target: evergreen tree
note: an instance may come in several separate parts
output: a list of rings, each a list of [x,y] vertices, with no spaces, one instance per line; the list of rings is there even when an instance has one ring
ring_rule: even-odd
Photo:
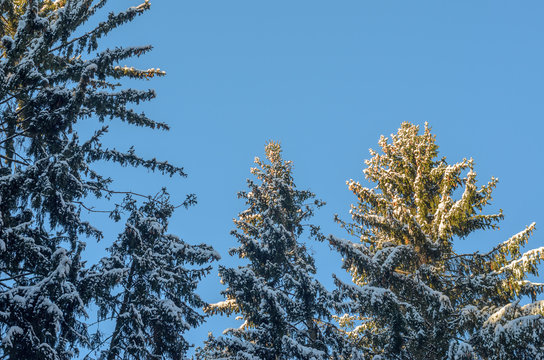
[[[87,269],[81,259],[86,237],[102,239],[102,232],[85,220],[81,213],[82,209],[90,210],[89,197],[111,197],[124,192],[113,187],[111,179],[95,170],[94,164],[99,161],[109,161],[122,166],[137,166],[171,175],[185,176],[183,169],[158,160],[140,158],[132,148],[126,151],[103,147],[102,139],[109,126],[99,125],[94,135],[81,141],[73,125],[82,120],[104,122],[115,119],[134,125],[157,129],[169,129],[166,124],[153,121],[144,114],[135,112],[130,106],[156,97],[154,90],[139,90],[121,87],[120,79],[147,79],[165,74],[157,69],[141,70],[130,67],[120,67],[117,63],[148,52],[151,46],[98,49],[98,41],[113,30],[149,9],[148,1],[119,13],[112,13],[103,21],[86,32],[81,31],[92,16],[106,4],[107,0],[0,0],[0,280],[0,359],[69,359],[76,356],[80,347],[89,345],[87,306],[99,289],[89,288],[94,283],[86,278],[95,274]],[[199,263],[202,255],[192,255],[190,250],[187,261]],[[190,294],[183,294],[190,304],[201,305]],[[178,285],[190,289],[195,279],[189,277],[187,285]],[[192,325],[194,316],[189,314],[188,324]],[[164,215],[159,222],[165,224]]]
[[[102,293],[98,300],[101,319],[115,319],[115,327],[109,338],[109,344],[100,357],[109,360],[118,359],[183,359],[190,345],[182,336],[185,331],[202,323],[205,317],[195,311],[195,307],[202,307],[206,304],[194,292],[199,280],[211,270],[210,266],[203,268],[199,267],[213,260],[217,260],[220,256],[210,247],[205,245],[193,246],[189,245],[175,235],[167,234],[168,219],[175,208],[169,203],[168,196],[164,191],[138,208],[136,201],[128,197],[122,208],[130,213],[125,229],[109,250],[109,255],[101,260],[100,264],[93,269],[94,276],[88,276],[86,280],[98,283],[93,288],[101,288]],[[105,341],[98,336],[94,342],[100,344]],[[122,291],[112,291],[118,286]]]
[[[376,187],[368,188],[353,180],[348,181],[348,188],[357,196],[358,202],[351,209],[352,223],[338,222],[361,241],[357,243],[331,236],[328,241],[343,255],[343,267],[353,275],[353,285],[336,279],[340,309],[347,314],[339,319],[346,330],[346,338],[355,349],[368,359],[544,359],[544,303],[535,297],[543,292],[544,285],[527,280],[528,274],[537,274],[537,266],[544,256],[544,247],[521,254],[521,249],[534,229],[534,224],[486,253],[456,254],[453,244],[456,239],[466,238],[479,229],[495,229],[503,213],[486,215],[481,212],[490,203],[497,179],[493,178],[485,185],[478,187],[472,159],[451,165],[438,158],[438,148],[427,124],[423,134],[419,136],[419,127],[404,122],[390,141],[382,136],[379,143],[383,153],[371,151],[372,158],[366,162],[365,176]],[[520,300],[529,294],[533,301],[521,306]]]
[[[325,359],[327,355],[327,327],[323,321],[329,318],[330,295],[314,277],[316,271],[313,259],[306,247],[299,239],[303,233],[304,221],[313,215],[314,207],[323,205],[313,193],[296,189],[292,176],[292,162],[282,160],[280,144],[271,142],[266,145],[265,152],[268,163],[256,158],[257,167],[251,169],[251,173],[258,179],[258,183],[248,179],[249,192],[239,192],[239,197],[244,199],[248,208],[234,221],[237,228],[233,233],[241,246],[231,249],[230,253],[248,261],[247,265],[231,268],[220,267],[219,273],[223,283],[229,287],[223,291],[226,301],[207,307],[207,311],[212,314],[228,314],[237,313],[244,322],[240,328],[225,330],[224,335],[217,338],[210,337],[205,346],[199,353],[199,357],[205,359]],[[312,236],[319,236],[319,228],[308,224]]]

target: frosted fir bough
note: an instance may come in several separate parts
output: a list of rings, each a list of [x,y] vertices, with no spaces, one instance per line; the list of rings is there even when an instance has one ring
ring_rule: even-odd
[[[249,261],[248,265],[231,268],[220,267],[219,274],[227,289],[222,292],[227,300],[210,306],[205,309],[210,314],[237,314],[243,322],[239,328],[227,329],[218,337],[210,336],[203,349],[197,353],[200,359],[297,359],[314,360],[327,359],[329,355],[332,328],[328,324],[331,301],[330,295],[314,277],[316,271],[313,258],[300,238],[304,233],[305,221],[313,215],[314,208],[322,205],[313,193],[296,189],[292,176],[292,162],[282,160],[280,144],[269,142],[265,148],[267,162],[256,158],[257,167],[250,170],[258,182],[248,180],[249,191],[239,193],[239,197],[245,200],[247,207],[234,222],[237,228],[233,233],[240,245],[229,252]],[[319,228],[308,224],[310,237],[319,237]]]
[[[90,282],[91,273],[81,259],[87,239],[103,239],[101,230],[85,220],[84,213],[93,210],[88,199],[92,197],[110,199],[120,204],[116,197],[129,192],[113,187],[113,179],[96,171],[95,162],[107,161],[123,166],[141,167],[173,176],[185,176],[183,169],[162,161],[140,158],[134,149],[122,150],[104,147],[102,140],[109,127],[104,122],[119,120],[129,124],[154,129],[168,129],[167,125],[148,118],[145,114],[134,111],[131,106],[155,97],[155,91],[122,88],[120,81],[127,78],[146,79],[165,74],[159,69],[120,68],[118,63],[149,52],[150,46],[133,47],[99,48],[99,41],[113,30],[149,9],[147,1],[117,13],[112,13],[94,27],[89,26],[89,20],[108,3],[104,0],[0,0],[0,359],[71,359],[77,357],[80,349],[94,346],[88,311],[91,301],[99,302],[111,296],[101,291],[102,284]],[[82,121],[95,122],[95,134],[83,139],[77,135],[75,124]],[[187,292],[183,297],[196,306],[201,304]],[[198,261],[189,254],[196,249],[178,255],[188,255],[188,262]],[[116,220],[120,220],[119,212],[106,210]],[[194,324],[191,313],[187,311],[187,324]],[[189,292],[195,279],[191,277],[186,285]],[[173,358],[180,358],[183,354],[177,353]],[[150,199],[145,194],[137,198]]]
[[[350,234],[358,237],[358,244],[330,235],[329,242],[343,257],[343,267],[353,275],[353,283],[347,284],[337,279],[337,310],[347,314],[338,319],[345,332],[345,343],[369,359],[501,359],[544,359],[544,321],[543,302],[535,300],[544,290],[543,284],[528,281],[528,275],[538,275],[537,266],[544,257],[543,248],[521,252],[535,228],[534,224],[486,253],[458,254],[453,249],[453,241],[458,238],[469,238],[474,231],[482,229],[495,229],[503,213],[486,215],[483,211],[490,200],[498,179],[492,178],[486,185],[478,186],[472,159],[449,165],[444,158],[438,158],[438,146],[426,123],[424,133],[419,135],[419,127],[404,122],[396,135],[380,139],[381,154],[371,150],[372,159],[366,161],[365,177],[377,186],[368,189],[352,179],[347,184],[358,200],[351,208],[352,223],[337,220]],[[533,299],[528,305],[521,305],[520,300],[525,297]]]

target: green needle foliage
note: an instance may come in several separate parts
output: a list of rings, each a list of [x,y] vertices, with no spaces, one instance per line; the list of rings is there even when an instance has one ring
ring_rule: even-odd
[[[84,219],[81,211],[94,211],[89,201],[91,197],[111,199],[128,192],[113,187],[113,179],[97,171],[96,163],[105,161],[122,166],[140,167],[172,176],[186,176],[183,169],[163,161],[141,158],[132,148],[125,151],[104,147],[102,140],[109,127],[103,123],[115,120],[151,129],[169,129],[166,124],[151,120],[145,114],[134,111],[131,106],[155,97],[155,91],[121,87],[122,79],[148,79],[165,74],[161,70],[120,67],[118,63],[149,52],[152,46],[99,48],[99,41],[111,32],[149,9],[147,1],[118,13],[112,13],[94,27],[89,27],[89,20],[106,5],[107,0],[0,0],[0,359],[71,359],[77,357],[81,348],[107,347],[126,358],[131,354],[116,336],[105,337],[111,344],[92,341],[88,309],[93,302],[101,304],[109,297],[113,302],[101,312],[115,311],[114,317],[126,331],[123,309],[139,309],[151,298],[171,300],[175,306],[141,317],[139,327],[146,330],[159,324],[176,336],[203,320],[182,306],[182,301],[199,308],[202,304],[193,293],[196,273],[183,278],[183,269],[178,266],[185,261],[199,265],[218,257],[207,248],[192,247],[164,233],[172,207],[163,196],[159,201],[145,195],[133,195],[148,200],[140,212],[137,205],[121,206],[130,214],[127,225],[142,232],[134,237],[147,244],[185,246],[187,250],[170,253],[158,247],[149,260],[153,265],[174,268],[161,285],[140,283],[157,279],[138,267],[138,283],[129,281],[124,268],[130,269],[141,249],[113,245],[111,255],[128,261],[90,270],[82,260],[86,239],[103,239],[102,231]],[[188,346],[181,338],[173,345],[171,340],[156,337],[141,346],[164,352],[165,357],[180,359]],[[95,134],[81,140],[74,125],[83,121],[97,125]],[[148,286],[151,290],[147,298],[121,294],[123,307],[117,307],[115,295],[122,285],[128,295]],[[120,211],[106,211],[115,220],[121,220]],[[169,283],[181,277],[188,283],[173,285]],[[116,277],[105,278],[116,266],[118,271]],[[102,276],[107,282],[95,281]]]
[[[472,159],[449,165],[444,158],[438,158],[438,148],[428,126],[419,135],[419,126],[403,123],[397,134],[391,136],[391,141],[382,136],[379,142],[381,153],[371,151],[372,158],[366,161],[365,177],[376,186],[368,189],[352,179],[347,184],[358,200],[350,212],[353,222],[337,221],[351,234],[360,238],[358,243],[330,236],[330,244],[343,255],[343,266],[353,277],[353,283],[347,284],[337,279],[338,310],[346,314],[338,319],[345,330],[346,341],[365,359],[540,359],[544,357],[544,303],[535,299],[544,289],[544,285],[529,281],[527,276],[537,274],[537,266],[544,257],[544,247],[521,253],[534,229],[534,224],[486,253],[458,254],[453,246],[455,239],[473,237],[476,230],[495,229],[503,213],[485,215],[482,210],[490,203],[497,179],[493,178],[485,185],[478,187]],[[520,300],[529,298],[533,301],[522,305]]]
[[[100,311],[100,319],[115,319],[115,327],[109,338],[109,346],[101,352],[101,359],[113,360],[118,359],[183,359],[190,345],[183,335],[186,331],[203,323],[206,317],[195,310],[206,305],[194,291],[202,278],[210,272],[211,266],[201,267],[212,261],[219,259],[219,255],[208,245],[189,245],[175,235],[167,233],[168,221],[175,207],[169,203],[168,194],[163,191],[139,207],[134,199],[128,197],[123,205],[123,210],[130,213],[124,230],[109,249],[109,254],[87,275],[88,287],[101,290],[96,298]],[[98,345],[104,341],[98,333],[93,344]],[[122,291],[115,291],[118,286]]]
[[[237,229],[233,233],[240,245],[229,252],[250,262],[246,265],[232,268],[220,267],[219,273],[223,283],[229,286],[223,292],[227,300],[208,306],[207,311],[212,314],[226,314],[237,313],[244,322],[240,328],[225,330],[224,335],[217,338],[210,337],[199,356],[203,359],[244,359],[261,360],[298,359],[313,360],[326,359],[328,355],[329,328],[325,322],[330,318],[330,295],[314,277],[316,271],[313,258],[300,238],[304,233],[304,226],[309,226],[309,236],[319,236],[319,228],[305,223],[313,214],[314,208],[323,205],[310,191],[297,190],[292,177],[292,162],[282,160],[280,144],[269,142],[265,148],[267,162],[256,158],[257,167],[250,170],[259,183],[248,180],[249,191],[239,193],[239,197],[244,199],[248,208],[239,214],[235,222]]]

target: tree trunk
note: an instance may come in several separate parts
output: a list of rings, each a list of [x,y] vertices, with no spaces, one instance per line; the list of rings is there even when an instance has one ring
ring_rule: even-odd
[[[113,333],[108,352],[107,360],[115,360],[119,352],[117,346],[119,342],[119,338],[120,332],[124,324],[123,319],[118,318],[122,315],[127,311],[128,306],[130,302],[130,290],[132,287],[134,268],[134,262],[132,262],[129,274],[127,281],[127,285],[120,311],[116,320],[116,324],[115,329]]]

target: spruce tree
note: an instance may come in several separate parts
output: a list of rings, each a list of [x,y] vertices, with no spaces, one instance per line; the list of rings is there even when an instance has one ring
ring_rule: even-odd
[[[544,256],[544,248],[521,252],[534,228],[534,224],[485,253],[456,253],[453,241],[474,236],[476,230],[495,229],[503,214],[483,214],[484,207],[490,203],[498,179],[492,178],[486,185],[478,186],[472,159],[449,165],[444,158],[438,158],[438,146],[426,123],[424,133],[419,135],[419,126],[403,123],[397,134],[391,136],[391,141],[382,136],[379,142],[382,154],[371,150],[372,159],[366,161],[365,178],[376,185],[368,188],[353,180],[347,182],[358,201],[350,210],[353,222],[339,222],[351,234],[360,238],[358,244],[330,235],[329,242],[343,255],[343,266],[354,277],[351,284],[336,279],[339,309],[347,314],[340,318],[348,343],[367,359],[542,359],[544,355],[544,303],[535,297],[543,292],[544,285],[528,280],[528,275],[537,273],[537,266]]]
[[[322,203],[309,191],[297,190],[292,177],[292,162],[282,160],[279,143],[269,142],[265,148],[267,162],[255,158],[256,167],[250,171],[259,181],[248,180],[249,191],[239,193],[239,197],[245,200],[247,207],[234,222],[237,228],[232,233],[241,245],[230,250],[230,255],[237,255],[249,264],[235,268],[220,267],[219,274],[227,289],[222,292],[227,300],[210,306],[206,310],[212,314],[238,314],[243,323],[240,328],[224,330],[223,336],[209,338],[204,349],[200,350],[199,357],[203,359],[272,359],[327,359],[327,327],[325,322],[329,316],[330,301],[328,292],[314,277],[316,271],[314,261],[300,237],[306,232],[302,230],[307,226],[311,236],[319,236],[319,229],[305,222]]]
[[[85,220],[85,212],[92,209],[88,198],[99,197],[113,200],[127,190],[114,187],[113,179],[96,171],[96,162],[107,161],[123,166],[136,166],[174,176],[185,176],[183,169],[166,162],[139,157],[134,149],[122,150],[104,146],[102,140],[109,127],[104,123],[115,120],[152,129],[169,129],[166,124],[151,120],[145,114],[134,111],[130,106],[156,97],[153,90],[140,90],[124,87],[119,83],[123,79],[148,79],[165,74],[157,69],[138,69],[131,67],[119,67],[119,63],[148,52],[151,46],[99,48],[99,40],[123,24],[131,21],[151,7],[147,1],[119,13],[111,13],[101,23],[89,28],[89,20],[106,5],[107,0],[0,0],[0,279],[0,359],[70,359],[77,355],[79,347],[90,346],[89,326],[86,322],[90,303],[100,292],[102,284],[94,283],[86,277],[95,275],[81,260],[87,238],[102,239],[102,231]],[[74,125],[82,121],[96,123],[96,132],[91,137],[80,139]],[[190,255],[190,250],[178,253],[180,264],[187,253],[189,262],[201,260],[201,255]],[[201,306],[191,295],[186,294],[182,297],[194,305]],[[195,278],[189,278],[187,288],[189,292]]]
[[[194,309],[206,305],[194,291],[200,279],[211,271],[211,266],[200,267],[220,257],[211,247],[205,245],[191,246],[176,236],[167,233],[168,220],[174,209],[169,200],[168,194],[163,191],[142,205],[138,206],[136,201],[128,196],[121,209],[130,213],[124,230],[109,249],[109,255],[101,260],[100,264],[93,268],[86,280],[97,284],[93,288],[101,288],[102,294],[98,298],[101,319],[114,319],[114,329],[109,336],[103,336],[110,342],[101,354],[101,358],[110,360],[117,359],[183,359],[190,345],[182,336],[186,331],[201,324],[205,317]],[[101,344],[105,340],[97,336],[94,343]],[[116,287],[120,287],[121,291],[114,291]]]

